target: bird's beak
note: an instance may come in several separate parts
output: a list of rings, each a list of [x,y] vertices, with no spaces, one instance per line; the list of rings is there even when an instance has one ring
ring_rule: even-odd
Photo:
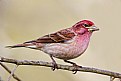
[[[88,27],[88,30],[92,32],[94,31],[98,31],[100,29],[95,26],[90,26],[92,27]]]

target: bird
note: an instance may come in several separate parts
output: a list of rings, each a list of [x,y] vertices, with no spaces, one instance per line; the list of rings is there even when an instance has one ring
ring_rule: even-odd
[[[52,65],[53,65],[52,69],[53,71],[58,68],[57,65],[56,61],[53,59],[56,58],[63,60],[63,61],[71,64],[75,67],[76,67],[80,66],[75,63],[69,60],[74,59],[78,57],[83,54],[86,50],[89,44],[91,35],[92,35],[92,33],[99,30],[99,28],[95,26],[95,25],[92,21],[88,20],[82,20],[78,22],[72,26],[68,28],[60,30],[56,32],[49,34],[47,34],[37,39],[33,40],[18,44],[10,46],[8,46],[6,47],[13,48],[17,48],[22,47],[34,49],[42,51],[47,54],[49,55],[52,60]]]

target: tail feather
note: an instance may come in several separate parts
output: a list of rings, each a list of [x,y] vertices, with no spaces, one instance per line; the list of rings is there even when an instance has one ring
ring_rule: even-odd
[[[43,45],[40,43],[36,43],[33,39],[33,41],[24,42],[23,44],[19,44],[11,46],[6,46],[6,48],[13,48],[24,47],[34,49],[40,49]]]
[[[13,48],[22,47],[26,47],[31,45],[29,44],[18,44],[16,45],[10,46],[6,46],[6,48]]]

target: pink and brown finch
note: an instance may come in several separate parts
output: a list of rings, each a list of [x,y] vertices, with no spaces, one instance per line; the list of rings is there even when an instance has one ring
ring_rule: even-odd
[[[54,71],[56,67],[57,69],[57,65],[56,62],[53,57],[54,57],[64,60],[65,62],[73,64],[73,66],[79,66],[75,64],[77,63],[74,63],[70,61],[68,61],[68,60],[76,58],[84,53],[88,46],[90,39],[91,36],[94,31],[98,31],[99,30],[94,24],[94,23],[88,20],[84,20],[80,21],[71,27],[66,29],[61,30],[54,33],[49,34],[41,37],[35,40],[30,41],[22,43],[23,44],[19,44],[11,46],[6,46],[12,48],[22,47],[34,49],[42,51],[48,54],[52,60],[53,67],[52,68]]]

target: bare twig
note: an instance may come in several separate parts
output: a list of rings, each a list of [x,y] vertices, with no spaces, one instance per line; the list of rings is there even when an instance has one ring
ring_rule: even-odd
[[[0,75],[0,81],[3,81],[1,77]]]
[[[119,78],[119,81],[121,81],[121,78]]]
[[[119,73],[110,71],[98,69],[97,68],[83,67],[79,67],[75,69],[75,67],[67,65],[65,65],[57,64],[59,70],[60,69],[71,71],[74,71],[78,70],[76,71],[88,72],[100,74],[110,76],[116,78],[121,78],[121,74]],[[10,63],[18,65],[27,65],[40,66],[53,67],[52,63],[48,62],[38,61],[33,61],[23,60],[19,60],[7,58],[1,57],[0,60],[2,62]]]
[[[0,64],[7,72],[11,74],[11,70],[5,65],[2,63],[1,64],[1,60],[0,59]],[[18,78],[15,74],[12,74],[13,78],[17,80],[18,81],[22,81],[22,80]],[[0,56],[0,58],[1,58],[1,57]]]
[[[9,77],[8,76],[8,81],[10,81],[11,78],[16,70],[18,66],[17,64],[12,71]]]
[[[111,76],[110,77],[110,81],[114,81],[115,78]]]

